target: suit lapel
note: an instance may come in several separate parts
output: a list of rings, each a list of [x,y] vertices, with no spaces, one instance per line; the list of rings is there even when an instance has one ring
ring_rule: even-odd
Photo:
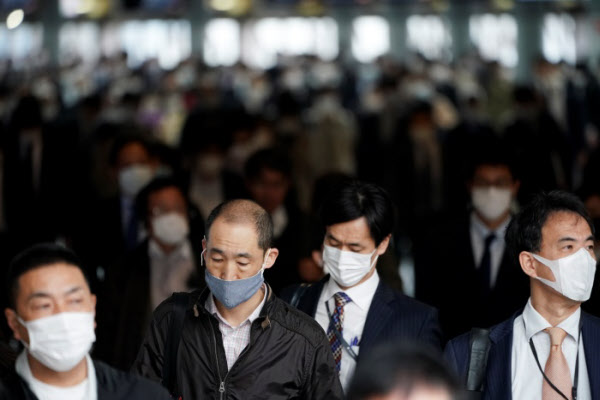
[[[599,334],[600,328],[599,324],[595,321],[586,313],[582,312],[583,323],[582,330],[582,336],[584,343],[584,349],[588,373],[592,399],[600,398],[600,379],[599,375],[600,367],[600,359],[598,355],[600,351],[600,347]]]
[[[510,319],[493,328],[490,334],[491,345],[487,367],[486,380],[485,399],[504,400],[509,400],[512,398],[511,387],[511,360],[513,332],[513,326],[516,315]]]
[[[377,288],[368,312],[363,331],[360,345],[362,353],[365,348],[369,347],[373,343],[377,343],[376,338],[388,321],[394,310],[390,305],[390,304],[394,299],[393,291],[382,282],[384,281],[380,281]]]

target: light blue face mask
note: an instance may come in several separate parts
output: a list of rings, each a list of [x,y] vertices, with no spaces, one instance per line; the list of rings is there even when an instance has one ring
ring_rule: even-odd
[[[264,281],[263,273],[266,261],[269,255],[270,248],[266,254],[261,270],[253,276],[248,278],[235,280],[223,280],[216,277],[209,273],[208,269],[205,270],[205,281],[212,294],[218,300],[228,309],[234,308],[239,305],[249,300],[261,287]]]

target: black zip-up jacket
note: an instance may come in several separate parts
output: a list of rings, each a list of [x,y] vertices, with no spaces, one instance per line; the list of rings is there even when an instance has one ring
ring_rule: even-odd
[[[94,361],[94,365],[97,381],[98,400],[170,400],[171,398],[168,393],[164,388],[152,381],[113,368],[99,361]],[[1,379],[0,384],[0,400],[38,400],[27,384],[17,373],[13,371]]]
[[[245,348],[229,371],[217,319],[205,309],[205,303],[210,293],[208,289],[191,293],[177,352],[173,395],[176,399],[189,400],[238,400],[267,399],[272,400],[295,399],[335,400],[344,398],[327,337],[316,321],[277,298],[267,286],[268,296],[258,318],[252,322],[249,346]],[[164,351],[170,320],[174,315],[174,301],[172,297],[163,302],[155,311],[150,327],[133,367],[134,371],[159,383],[163,380]]]

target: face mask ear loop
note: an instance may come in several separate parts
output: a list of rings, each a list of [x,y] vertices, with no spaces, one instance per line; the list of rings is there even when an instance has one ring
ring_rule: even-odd
[[[261,273],[264,273],[265,267],[266,264],[271,250],[271,248],[269,248],[266,253],[265,256],[263,263],[261,267]]]

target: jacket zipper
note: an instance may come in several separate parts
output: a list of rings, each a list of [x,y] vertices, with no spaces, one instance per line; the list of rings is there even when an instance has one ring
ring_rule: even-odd
[[[223,400],[223,398],[225,391],[225,381],[227,377],[228,373],[225,377],[225,379],[222,379],[220,372],[220,367],[218,358],[219,358],[217,350],[216,337],[214,330],[214,328],[212,323],[209,319],[209,326],[210,324],[211,331],[213,338],[214,349],[217,369],[217,372],[220,383],[219,387],[220,399]]]
[[[230,372],[239,361],[249,350],[252,343],[252,339],[240,354],[232,367],[228,371],[224,378],[221,378],[220,371],[218,356],[216,342],[216,338],[214,329],[213,325],[209,322],[213,339],[217,369],[220,384],[219,386],[220,400],[223,400],[225,392],[225,386],[226,380]]]

